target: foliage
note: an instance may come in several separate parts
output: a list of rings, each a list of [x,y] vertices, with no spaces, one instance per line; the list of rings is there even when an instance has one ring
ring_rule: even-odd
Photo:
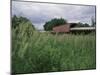
[[[66,19],[60,18],[55,18],[49,21],[44,24],[44,30],[48,31],[52,30],[53,27],[65,24],[68,23],[64,20]]]
[[[91,21],[93,28],[96,24],[96,22],[94,18],[92,16]]]
[[[27,18],[23,17],[17,17],[15,14],[12,18],[12,30],[16,31],[15,32],[14,36],[15,34],[16,36],[20,34],[18,33],[22,34],[18,37],[20,37],[24,35],[28,36],[29,37],[34,33],[32,32],[36,29],[35,28],[32,24]]]
[[[35,28],[32,24],[27,18],[20,16],[21,17],[17,17],[15,14],[12,18],[12,28],[16,28],[16,27],[20,25],[18,24],[25,23],[30,22],[30,23],[35,30]]]
[[[21,35],[25,33],[23,31],[19,33],[16,36],[15,31],[17,30],[13,29],[12,32],[12,73],[18,73],[16,74],[23,73],[36,73],[45,72],[58,71],[62,71],[66,70],[66,71],[70,70],[91,69],[95,69],[96,65],[96,61],[95,48],[95,36],[93,35],[85,35],[81,34],[79,35],[69,34],[57,35],[59,34],[54,35],[47,33],[42,33],[35,31],[33,31],[33,34],[29,37],[25,35]]]
[[[86,23],[82,24],[84,23],[79,22],[76,27],[90,27],[90,25]]]
[[[11,54],[12,62],[12,73],[16,74],[23,73],[35,73],[44,72],[59,71],[70,70],[95,69],[96,67],[96,62],[95,39],[95,35],[93,34],[89,35],[91,34],[86,35],[80,34],[81,35],[67,34],[59,35],[57,34],[53,35],[49,33],[42,33],[34,30],[33,26],[30,21],[24,20],[20,20],[19,21],[20,17],[15,17],[13,21],[12,30],[12,56]]]

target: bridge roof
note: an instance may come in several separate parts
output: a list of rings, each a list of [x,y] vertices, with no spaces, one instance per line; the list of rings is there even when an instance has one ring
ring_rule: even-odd
[[[95,27],[73,27],[75,28],[70,28],[70,30],[95,30]]]

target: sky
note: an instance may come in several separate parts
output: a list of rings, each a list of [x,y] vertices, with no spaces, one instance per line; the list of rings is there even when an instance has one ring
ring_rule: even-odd
[[[49,21],[54,18],[63,18],[69,23],[73,23],[71,22],[76,23],[80,22],[84,23],[87,23],[91,25],[91,19],[92,17],[95,18],[95,6],[92,6],[78,5],[62,4],[56,4],[44,3],[28,2],[12,1],[12,15],[21,16],[28,18],[32,23],[35,27],[35,28],[39,30],[43,30],[43,26],[45,23],[45,22]]]

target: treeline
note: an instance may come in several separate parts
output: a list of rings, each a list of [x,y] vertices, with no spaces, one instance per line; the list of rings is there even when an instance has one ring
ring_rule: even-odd
[[[18,25],[23,25],[24,29],[26,27],[28,27],[27,31],[29,29],[31,29],[35,30],[34,24],[33,26],[31,22],[29,22],[31,21],[24,17],[19,16],[21,17],[17,17],[15,14],[12,18],[12,28],[15,28],[20,26]],[[65,24],[69,23],[67,22],[68,21],[63,18],[53,18],[55,19],[51,19],[50,21],[44,22],[46,23],[42,26],[44,26],[44,30],[47,31],[52,31],[53,27]],[[90,25],[86,23],[80,23],[82,22],[76,23],[70,23],[71,27],[86,27],[95,26],[96,24],[95,20],[92,18],[91,20],[91,24],[93,25]],[[28,25],[29,26],[27,26],[27,25]]]
[[[48,31],[52,31],[53,27],[65,24],[69,23],[67,22],[68,21],[63,18],[53,18],[55,19],[51,19],[51,20],[46,22],[44,25],[44,30]],[[90,26],[94,27],[96,24],[95,20],[92,18],[91,21],[91,25],[90,25],[87,23],[80,23],[82,22],[74,23],[70,23],[70,26],[73,27],[92,27]]]

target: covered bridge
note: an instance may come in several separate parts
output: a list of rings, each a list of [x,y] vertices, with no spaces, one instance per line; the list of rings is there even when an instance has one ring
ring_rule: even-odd
[[[53,32],[59,33],[63,33],[76,32],[82,32],[83,31],[88,32],[95,31],[95,27],[75,27],[76,24],[72,24],[71,22],[71,24],[69,23],[67,24],[54,27],[53,28]]]

